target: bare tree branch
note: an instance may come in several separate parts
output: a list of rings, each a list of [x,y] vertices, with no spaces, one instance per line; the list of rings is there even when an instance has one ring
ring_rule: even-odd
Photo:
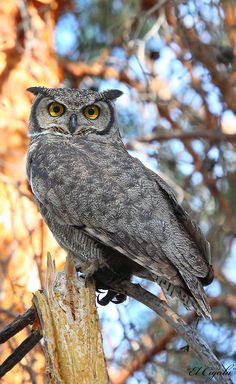
[[[176,336],[176,332],[174,329],[170,329],[162,335],[151,348],[147,350],[134,358],[126,367],[121,369],[118,374],[113,374],[111,378],[113,384],[125,384],[126,380],[133,375],[135,371],[142,369],[143,365],[151,361],[152,358],[164,350],[167,350],[167,344]],[[222,305],[228,308],[233,311],[236,311],[236,298],[232,295],[227,296],[218,296],[209,298],[209,303],[212,308]],[[184,321],[188,324],[192,324],[192,323],[197,317],[196,312],[190,312],[184,317]],[[175,354],[178,351],[174,350]]]
[[[18,363],[19,363],[22,358],[37,344],[42,337],[42,336],[39,330],[35,331],[19,345],[11,355],[4,361],[0,367],[0,377],[2,377],[9,371]]]
[[[35,319],[35,311],[33,307],[31,307],[24,313],[18,316],[8,325],[0,332],[0,344],[5,342],[23,329],[24,329],[27,325],[32,324]]]
[[[224,141],[235,142],[236,140],[236,134],[229,134],[221,132],[217,130],[208,130],[202,131],[198,130],[191,132],[185,132],[178,130],[174,130],[162,132],[158,132],[158,131],[148,135],[138,138],[134,140],[130,140],[126,145],[126,149],[131,149],[136,145],[134,144],[138,142],[145,143],[151,143],[154,141],[158,141],[158,142],[171,140],[174,139],[178,139],[183,141],[188,140],[205,139],[215,143],[216,142]]]
[[[223,376],[225,369],[204,340],[197,332],[196,330],[191,327],[169,307],[165,301],[163,301],[137,284],[126,281],[120,283],[112,282],[112,288],[135,299],[150,308],[166,321],[176,332],[176,333],[184,338],[195,354],[205,365],[219,374],[215,376],[215,382],[222,383],[222,377],[224,377],[224,383],[232,384],[231,377]]]

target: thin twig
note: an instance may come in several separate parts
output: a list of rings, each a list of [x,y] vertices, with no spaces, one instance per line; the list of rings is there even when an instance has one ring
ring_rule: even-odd
[[[36,317],[34,308],[32,307],[31,307],[24,313],[18,316],[8,325],[0,332],[0,344],[5,342],[23,329],[27,326],[27,325],[32,324]]]
[[[4,361],[0,367],[0,377],[2,377],[9,371],[18,363],[19,363],[22,358],[37,344],[42,337],[42,334],[38,330],[34,332],[20,344],[10,356]]]

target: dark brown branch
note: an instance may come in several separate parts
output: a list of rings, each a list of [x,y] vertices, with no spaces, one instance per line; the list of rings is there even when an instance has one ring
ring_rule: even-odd
[[[35,311],[33,307],[31,307],[24,313],[18,316],[8,325],[0,332],[0,344],[5,342],[23,329],[24,329],[27,325],[32,324],[35,319]]]
[[[139,285],[130,283],[132,282],[125,281],[120,283],[112,283],[112,288],[135,299],[148,307],[158,314],[161,317],[175,330],[177,334],[184,338],[187,343],[192,349],[196,355],[206,366],[219,373],[223,373],[225,371],[219,360],[218,360],[202,337],[197,333],[197,331],[185,323],[183,319],[176,314],[167,304],[166,302],[161,300],[157,297],[144,289]],[[226,376],[222,376],[219,374],[215,376],[215,382],[222,383],[222,377],[224,377],[224,383],[233,384],[230,378]]]
[[[207,130],[203,131],[198,130],[191,132],[185,132],[178,130],[170,130],[172,131],[160,132],[155,132],[151,134],[140,137],[133,141],[129,141],[126,146],[128,149],[132,149],[136,142],[148,143],[152,143],[154,141],[158,141],[158,142],[171,140],[174,139],[179,139],[184,141],[186,140],[205,139],[214,142],[224,141],[235,142],[236,140],[236,134],[228,134],[214,130]]]
[[[19,363],[22,358],[37,344],[42,337],[40,331],[34,331],[31,335],[22,342],[8,358],[4,361],[0,367],[0,377],[2,377],[9,371],[18,363]]]

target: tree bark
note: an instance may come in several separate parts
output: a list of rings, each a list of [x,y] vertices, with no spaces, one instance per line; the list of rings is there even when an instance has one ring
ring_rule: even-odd
[[[77,278],[75,268],[72,260],[68,255],[65,267],[63,272],[56,273],[55,265],[49,254],[48,259],[46,286],[43,291],[37,291],[34,296],[33,300],[41,324],[44,341],[43,347],[45,351],[46,359],[46,370],[50,384],[62,383],[65,384],[77,384],[78,380],[82,384],[103,384],[108,382],[98,317],[95,305],[95,287],[93,281],[85,281]]]

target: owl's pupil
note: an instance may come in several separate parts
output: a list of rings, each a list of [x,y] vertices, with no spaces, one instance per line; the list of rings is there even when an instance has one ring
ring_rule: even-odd
[[[58,113],[60,111],[60,107],[59,106],[55,106],[53,109],[54,114],[55,113]]]
[[[95,114],[94,113],[94,108],[93,110],[92,108],[88,110],[88,114],[91,115]]]

